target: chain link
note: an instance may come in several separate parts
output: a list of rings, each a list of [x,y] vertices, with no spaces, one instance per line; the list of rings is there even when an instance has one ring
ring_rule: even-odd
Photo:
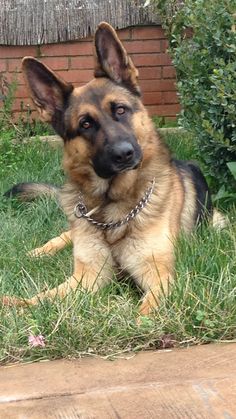
[[[154,189],[155,183],[155,178],[151,181],[151,186],[147,190],[144,196],[137,204],[125,217],[125,218],[116,222],[111,221],[107,223],[99,222],[89,215],[94,211],[88,212],[81,195],[79,201],[76,205],[74,209],[74,214],[76,218],[84,218],[90,223],[98,228],[102,230],[108,230],[118,228],[128,223],[135,218],[142,209],[146,206],[149,201]]]

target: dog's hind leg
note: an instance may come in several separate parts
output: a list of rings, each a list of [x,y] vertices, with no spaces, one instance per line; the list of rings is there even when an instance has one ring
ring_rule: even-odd
[[[72,242],[71,235],[71,230],[64,232],[61,235],[54,238],[50,240],[44,245],[41,247],[36,248],[29,252],[28,253],[29,256],[34,257],[38,257],[46,255],[53,255],[66,246]]]

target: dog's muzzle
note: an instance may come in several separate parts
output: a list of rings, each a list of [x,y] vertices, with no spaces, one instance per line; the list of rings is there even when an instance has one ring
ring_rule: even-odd
[[[111,152],[111,156],[110,156],[113,169],[116,173],[119,173],[136,168],[139,164],[141,160],[142,156],[141,151],[139,148],[135,147],[130,143],[125,141],[117,144],[113,147]]]
[[[94,169],[98,176],[105,178],[109,178],[120,173],[137,168],[140,163],[142,159],[142,153],[141,149],[139,145],[136,141],[130,141],[124,140],[115,142],[111,145],[112,144],[107,144],[102,151],[97,153],[93,160]]]

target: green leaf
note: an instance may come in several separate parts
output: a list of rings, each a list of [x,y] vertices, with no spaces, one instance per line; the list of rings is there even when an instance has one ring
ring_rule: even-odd
[[[235,180],[236,180],[236,162],[230,162],[228,163],[227,164],[227,165],[229,169]]]
[[[205,315],[205,313],[201,310],[197,310],[196,315],[196,320],[198,321],[202,321],[204,319]]]

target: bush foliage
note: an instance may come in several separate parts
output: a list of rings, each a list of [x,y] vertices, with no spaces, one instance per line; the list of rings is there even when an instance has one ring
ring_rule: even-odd
[[[236,31],[235,27],[236,21],[236,0],[196,0],[186,0],[182,3],[178,0],[155,0],[162,16],[165,28],[169,36],[170,48],[177,75],[177,82],[182,108],[180,121],[182,126],[193,133],[196,139],[196,151],[204,160],[207,174],[215,191],[221,188],[221,192],[235,190],[236,150]]]

